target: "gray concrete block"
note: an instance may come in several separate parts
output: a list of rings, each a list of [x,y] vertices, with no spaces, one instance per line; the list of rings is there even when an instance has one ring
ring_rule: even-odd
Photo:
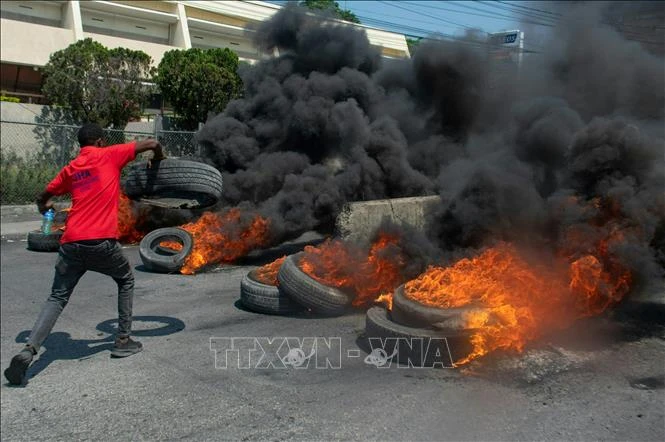
[[[369,238],[386,217],[397,224],[410,226],[421,231],[425,230],[427,216],[439,205],[441,200],[439,196],[425,196],[423,197],[413,197],[356,202],[347,203],[336,219],[336,228],[338,236],[346,240],[360,240]]]

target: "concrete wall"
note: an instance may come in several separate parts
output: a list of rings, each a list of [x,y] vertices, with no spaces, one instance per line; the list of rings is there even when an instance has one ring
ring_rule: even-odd
[[[14,153],[22,157],[26,157],[28,153],[33,152],[40,148],[41,144],[33,131],[36,120],[41,113],[44,106],[40,105],[21,103],[0,102],[0,153],[5,154]],[[16,124],[18,123],[27,123],[25,124]]]
[[[87,38],[89,37],[110,49],[122,47],[134,50],[140,50],[148,54],[152,59],[152,65],[156,67],[163,57],[165,52],[179,48],[168,45],[137,40],[131,40],[124,38],[106,35],[87,32],[84,32],[84,37]]]
[[[337,235],[344,239],[353,241],[357,240],[368,239],[386,218],[397,224],[408,225],[423,232],[426,228],[426,217],[439,205],[441,200],[439,196],[426,196],[424,197],[415,197],[377,200],[360,202],[351,202],[346,205],[336,220]]]
[[[0,38],[2,42],[2,62],[26,65],[42,66],[46,65],[52,52],[64,49],[76,41],[73,30],[5,19],[0,19]]]
[[[214,33],[224,40],[230,40],[252,48],[241,48],[245,58],[259,60],[261,55],[246,38],[241,42],[234,39],[246,36],[247,26],[264,21],[281,9],[278,5],[257,1],[182,1],[178,2],[100,1],[32,2],[30,8],[21,8],[22,2],[3,1],[1,7],[5,16],[0,23],[1,33],[0,58],[2,62],[36,66],[44,66],[53,52],[64,49],[78,39],[91,37],[109,47],[124,47],[143,50],[149,54],[157,65],[166,50],[188,48],[192,43],[188,25],[191,20],[193,28]],[[409,52],[404,35],[373,28],[363,25],[354,25],[367,33],[370,44],[381,49],[385,57],[409,57]]]

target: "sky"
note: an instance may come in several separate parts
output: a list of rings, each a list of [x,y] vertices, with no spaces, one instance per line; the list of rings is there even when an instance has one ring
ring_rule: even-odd
[[[439,1],[433,0],[425,1],[337,0],[341,8],[351,10],[364,25],[401,33],[410,36],[425,36],[437,33],[452,36],[461,36],[468,28],[478,28],[488,33],[519,29],[524,26],[519,24],[520,20],[532,21],[531,25],[536,28],[548,28],[547,24],[552,23],[556,18],[552,11],[547,9],[550,2],[494,1]],[[285,1],[272,1],[270,3],[285,4]]]

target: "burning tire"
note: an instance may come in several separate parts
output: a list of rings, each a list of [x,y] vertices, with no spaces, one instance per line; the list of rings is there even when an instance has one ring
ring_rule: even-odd
[[[393,321],[391,313],[382,307],[371,307],[366,314],[366,323],[365,334],[371,353],[366,359],[367,363],[382,366],[390,360],[399,362],[400,364],[411,365],[419,367],[452,367],[453,363],[468,355],[472,348],[469,339],[471,333],[463,331],[454,332],[404,326]]]
[[[289,297],[283,293],[279,286],[266,284],[258,280],[256,269],[245,275],[241,282],[241,286],[240,297],[242,305],[251,310],[260,313],[281,315],[299,312],[303,310],[303,306],[295,302]]]
[[[478,307],[467,306],[452,308],[443,308],[431,307],[412,300],[407,297],[404,292],[404,285],[400,285],[393,293],[393,302],[391,316],[394,321],[404,326],[417,327],[434,328],[442,330],[462,330],[464,326],[463,314],[476,310]]]
[[[302,253],[288,256],[282,265],[279,271],[278,276],[279,283],[285,294],[298,303],[308,308],[317,313],[327,316],[337,316],[343,314],[348,308],[351,303],[353,298],[349,295],[336,288],[326,286],[318,282],[302,271],[297,264],[302,256]]]
[[[161,207],[170,208],[199,208],[212,206],[218,202],[222,194],[222,175],[218,170],[209,165],[194,161],[174,159],[166,159],[157,163],[151,168],[147,168],[147,162],[141,162],[131,167],[127,176],[123,183],[123,190],[128,197]]]
[[[29,250],[35,251],[54,252],[59,250],[60,244],[59,242],[63,234],[62,230],[57,230],[45,235],[41,230],[36,230],[28,233],[27,238],[27,245]]]
[[[163,273],[171,273],[178,272],[181,268],[186,258],[192,250],[193,244],[193,240],[191,234],[184,230],[179,228],[163,228],[152,231],[142,239],[139,249],[139,253],[142,261],[146,268],[152,271]],[[178,251],[160,246],[162,241],[175,241],[181,244],[182,248]]]

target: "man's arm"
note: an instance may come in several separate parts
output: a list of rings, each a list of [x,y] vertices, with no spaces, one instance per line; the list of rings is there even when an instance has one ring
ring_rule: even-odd
[[[50,209],[54,208],[53,202],[49,200],[54,196],[54,195],[49,192],[45,190],[37,197],[36,203],[39,211],[42,215]]]
[[[162,148],[161,144],[156,140],[151,138],[140,141],[137,141],[135,147],[135,154],[137,155],[147,151],[151,149],[154,153],[152,160],[157,161],[161,160],[165,158]]]

